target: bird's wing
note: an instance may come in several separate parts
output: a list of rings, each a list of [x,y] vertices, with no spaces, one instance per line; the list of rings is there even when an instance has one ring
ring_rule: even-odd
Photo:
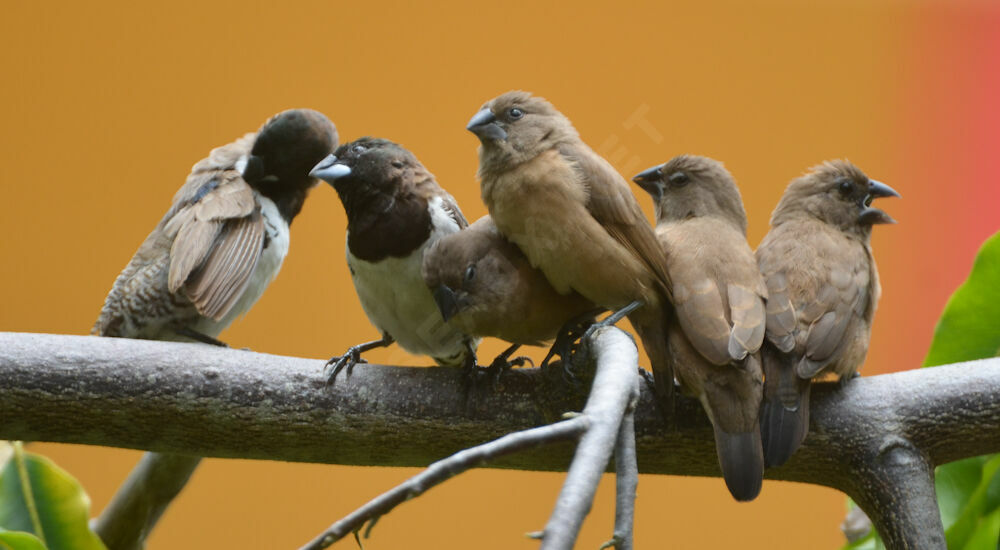
[[[869,298],[870,271],[867,262],[841,262],[830,268],[825,282],[816,294],[814,301],[803,308],[800,319],[810,323],[805,343],[805,353],[796,367],[797,374],[803,378],[809,378],[814,376],[827,365],[837,358],[843,346],[847,330],[853,320],[860,320],[868,306]]]
[[[755,289],[739,283],[731,282],[727,285],[727,291],[732,328],[728,344],[728,351],[731,358],[738,360],[758,351],[762,344],[766,328],[766,316],[764,299],[761,294],[759,286]]]
[[[187,193],[180,204],[175,204],[175,211],[166,224],[165,229],[168,234],[175,235],[170,251],[170,266],[168,276],[168,288],[173,294],[181,291],[192,301],[202,315],[218,320],[225,316],[244,291],[261,253],[264,233],[264,223],[254,191],[243,179],[235,167],[199,171],[197,166],[185,186]]]
[[[638,204],[628,185],[607,161],[582,144],[560,146],[559,153],[574,165],[589,193],[588,211],[605,229],[609,234],[629,250],[651,270],[665,295],[672,300],[672,287],[668,273],[665,253],[658,243],[654,232]]]
[[[449,215],[458,225],[460,229],[464,229],[470,225],[462,213],[455,199],[448,193],[442,189],[441,192],[442,202],[442,206]]]
[[[706,359],[716,365],[738,362],[760,349],[765,333],[765,308],[762,293],[766,292],[759,281],[759,275],[747,248],[745,261],[741,261],[738,251],[717,240],[727,237],[720,232],[713,235],[720,252],[726,253],[729,269],[723,271],[700,264],[696,254],[684,254],[685,260],[671,261],[671,274],[674,284],[675,309],[682,328],[692,346]],[[674,250],[683,250],[685,245],[675,242]],[[689,243],[688,246],[702,247],[702,243]]]
[[[725,365],[732,360],[729,353],[730,325],[726,317],[723,299],[719,287],[715,281],[695,271],[675,268],[672,273],[674,280],[673,294],[676,312],[684,334],[695,349],[710,362],[717,365]]]
[[[795,335],[797,324],[797,316],[790,296],[789,285],[780,254],[771,248],[766,240],[757,251],[758,264],[767,290],[766,313],[766,338],[780,350],[784,352],[791,352],[795,346]]]
[[[436,196],[442,198],[442,207],[461,229],[468,227],[469,223],[462,213],[454,197],[450,194],[437,183],[435,178],[428,172],[424,171],[419,171],[415,177],[415,185],[418,194],[429,200]]]

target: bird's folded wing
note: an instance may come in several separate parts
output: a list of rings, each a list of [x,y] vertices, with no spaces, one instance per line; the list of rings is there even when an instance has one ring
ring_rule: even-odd
[[[672,300],[672,287],[668,273],[666,256],[628,185],[609,163],[584,145],[563,145],[558,152],[574,165],[589,193],[588,211],[605,229],[614,238],[629,250],[651,270],[665,295]]]
[[[763,244],[757,253],[760,270],[767,290],[766,313],[766,338],[780,350],[787,353],[792,351],[795,346],[795,333],[797,325],[797,318],[795,310],[790,298],[788,281],[781,262],[773,256],[776,254]]]
[[[236,169],[193,173],[186,185],[195,191],[188,203],[180,207],[168,222],[165,228],[168,234],[175,234],[170,253],[170,267],[168,275],[168,288],[173,294],[182,291],[192,301],[202,315],[218,320],[226,314],[245,289],[261,253],[264,231],[263,219],[253,191]]]
[[[802,378],[809,378],[814,376],[826,366],[838,358],[845,342],[845,334],[852,321],[861,320],[858,311],[863,311],[868,303],[869,271],[867,267],[859,263],[852,266],[835,266],[830,270],[826,283],[819,289],[813,302],[804,307],[800,317],[800,321],[810,323],[805,343],[805,354],[796,367],[797,374]]]

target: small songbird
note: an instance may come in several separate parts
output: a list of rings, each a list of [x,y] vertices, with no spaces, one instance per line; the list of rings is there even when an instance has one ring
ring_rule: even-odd
[[[533,266],[541,270],[559,294],[577,293],[598,306],[617,310],[637,300],[644,304],[629,316],[651,360],[658,393],[669,411],[673,383],[666,342],[670,288],[665,255],[628,185],[612,166],[583,142],[569,120],[544,99],[514,90],[487,102],[466,127],[480,139],[479,174],[483,199],[499,231],[520,248]]]
[[[532,267],[518,247],[503,237],[489,216],[484,216],[463,230],[441,238],[426,250],[423,263],[423,277],[437,304],[444,319],[466,334],[482,337],[496,337],[513,344],[497,359],[505,362],[520,345],[539,346],[556,337],[567,322],[588,315],[592,317],[601,311],[577,293],[560,294],[550,285],[542,272]]]
[[[221,344],[215,337],[235,319],[249,311],[278,272],[289,247],[289,225],[301,209],[309,191],[319,181],[309,176],[310,168],[337,146],[337,133],[333,124],[320,112],[298,108],[275,115],[256,133],[249,133],[234,142],[211,151],[209,157],[195,164],[183,187],[175,195],[172,206],[115,281],[92,332],[97,335],[162,340],[192,340]]]
[[[765,377],[765,400],[761,422],[765,461],[768,467],[783,465],[798,448],[808,433],[810,380],[825,373],[837,374],[843,382],[855,376],[867,353],[874,311],[881,291],[876,267],[870,245],[872,225],[896,223],[888,214],[870,205],[874,198],[900,196],[892,187],[870,179],[857,167],[847,161],[824,162],[790,183],[771,217],[771,229],[757,249],[756,256],[768,290],[766,339],[762,354]]]
[[[738,501],[755,499],[761,490],[763,470],[762,446],[758,420],[763,384],[759,352],[765,333],[765,306],[766,290],[751,249],[746,240],[747,219],[739,191],[732,177],[720,162],[704,157],[683,155],[638,174],[633,180],[653,197],[656,215],[656,234],[664,250],[669,250],[668,271],[672,282],[676,319],[669,327],[669,343],[675,373],[682,387],[699,399],[713,424],[718,458],[728,489]]]
[[[382,335],[382,339],[353,346],[343,355],[331,359],[331,382],[340,369],[362,362],[361,352],[396,342],[409,353],[431,356],[439,365],[474,367],[474,352],[478,340],[445,323],[421,275],[421,267],[426,249],[439,239],[469,226],[452,196],[439,186],[434,177],[410,151],[395,143],[384,139],[365,137],[340,146],[334,153],[316,165],[311,174],[331,184],[339,195],[347,216],[346,258],[353,282],[363,308],[370,321]]]

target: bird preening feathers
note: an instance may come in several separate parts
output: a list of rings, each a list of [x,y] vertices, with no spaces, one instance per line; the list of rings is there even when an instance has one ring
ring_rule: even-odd
[[[162,340],[194,340],[218,343],[214,338],[236,318],[248,311],[278,272],[289,247],[289,225],[301,209],[308,192],[318,181],[308,174],[313,165],[337,146],[337,133],[333,124],[321,113],[307,109],[293,109],[275,115],[258,131],[212,151],[209,157],[195,164],[186,182],[176,194],[170,208],[115,281],[92,332],[99,335]]]

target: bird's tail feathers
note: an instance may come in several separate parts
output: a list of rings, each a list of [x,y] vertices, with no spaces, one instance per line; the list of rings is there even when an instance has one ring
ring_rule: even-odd
[[[728,433],[716,428],[715,437],[718,458],[726,485],[733,497],[738,501],[744,502],[753,500],[759,495],[762,485],[764,465],[761,436],[759,430],[740,433]]]
[[[765,345],[764,356],[765,382],[765,397],[761,415],[761,427],[765,464],[768,468],[780,466],[789,460],[804,440],[808,432],[809,422],[810,379],[801,379],[795,372],[794,357]]]

